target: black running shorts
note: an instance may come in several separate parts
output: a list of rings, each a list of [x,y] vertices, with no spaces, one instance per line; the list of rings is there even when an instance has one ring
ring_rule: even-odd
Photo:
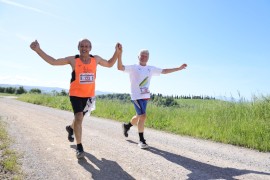
[[[83,116],[84,115],[88,112],[89,108],[86,108],[92,103],[92,99],[91,97],[87,98],[78,97],[74,96],[70,96],[70,102],[71,102],[74,114],[79,112],[83,112]]]

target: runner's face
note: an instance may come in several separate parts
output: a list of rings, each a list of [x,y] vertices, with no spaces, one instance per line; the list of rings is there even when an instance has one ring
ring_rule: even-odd
[[[142,52],[139,57],[140,65],[141,65],[145,66],[147,63],[149,58],[149,54],[147,53]]]
[[[84,40],[80,42],[79,47],[80,55],[88,55],[91,50],[92,46],[91,48],[91,43],[88,41]]]

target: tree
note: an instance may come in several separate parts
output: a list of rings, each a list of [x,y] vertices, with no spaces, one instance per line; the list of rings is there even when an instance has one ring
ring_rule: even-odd
[[[30,93],[37,94],[41,94],[41,90],[36,88],[32,89],[28,92]]]
[[[11,87],[7,87],[6,89],[5,87],[5,92],[3,93],[15,94],[16,90],[16,88]]]
[[[63,90],[60,92],[60,96],[67,96],[68,95],[66,91],[64,90]]]
[[[23,88],[25,87],[21,86],[17,89],[16,90],[16,94],[23,94],[28,92]]]
[[[5,88],[4,87],[0,87],[0,92],[3,93],[5,92]]]

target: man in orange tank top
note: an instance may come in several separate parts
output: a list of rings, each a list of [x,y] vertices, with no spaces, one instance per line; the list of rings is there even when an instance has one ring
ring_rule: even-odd
[[[80,55],[70,56],[63,58],[56,59],[47,54],[41,49],[39,44],[37,40],[30,44],[31,49],[35,51],[40,57],[48,63],[52,65],[65,65],[69,64],[72,68],[72,76],[71,80],[69,93],[70,99],[74,113],[74,119],[72,125],[66,127],[68,134],[68,140],[72,142],[74,141],[73,134],[73,130],[74,132],[77,145],[76,155],[78,159],[84,157],[84,152],[82,144],[82,123],[84,115],[91,109],[89,109],[93,104],[95,93],[95,88],[96,68],[98,64],[104,67],[112,67],[115,63],[117,59],[118,55],[122,49],[121,43],[117,43],[115,47],[115,51],[112,57],[108,60],[106,60],[101,57],[97,55],[93,56],[89,54],[92,48],[91,42],[87,39],[82,39],[84,40],[79,41],[78,48]]]

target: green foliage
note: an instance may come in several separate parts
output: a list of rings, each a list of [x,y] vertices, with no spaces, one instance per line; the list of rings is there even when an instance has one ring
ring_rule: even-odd
[[[153,98],[152,102],[157,106],[166,107],[179,106],[178,102],[172,97],[167,97],[157,96],[153,96]]]
[[[4,93],[15,94],[16,90],[16,88],[8,87],[4,89]]]
[[[41,90],[37,88],[34,88],[30,90],[29,93],[36,94],[41,94]]]
[[[20,94],[27,93],[27,92],[24,88],[23,86],[18,87],[20,88],[8,87],[0,87],[0,93],[15,94]]]
[[[20,94],[27,93],[27,91],[25,90],[23,86],[21,86],[17,89],[16,90],[16,94]]]
[[[99,95],[98,94],[97,99],[112,100],[119,100],[125,102],[129,102],[131,98],[130,99],[130,95],[126,93],[123,94],[117,93],[113,94]]]
[[[178,106],[178,104],[174,97],[170,96],[170,97],[168,96],[164,97],[160,94],[157,95],[153,94],[152,96],[151,94],[151,99],[153,99],[153,103],[157,106],[162,106],[167,107],[174,106]],[[110,100],[118,100],[124,102],[130,102],[131,97],[130,96],[129,94],[120,94],[117,93],[113,94],[101,95],[97,96],[97,99]]]
[[[57,96],[67,96],[68,94],[65,90],[61,90],[61,92],[60,93],[55,90],[53,90],[52,93],[52,95]]]

